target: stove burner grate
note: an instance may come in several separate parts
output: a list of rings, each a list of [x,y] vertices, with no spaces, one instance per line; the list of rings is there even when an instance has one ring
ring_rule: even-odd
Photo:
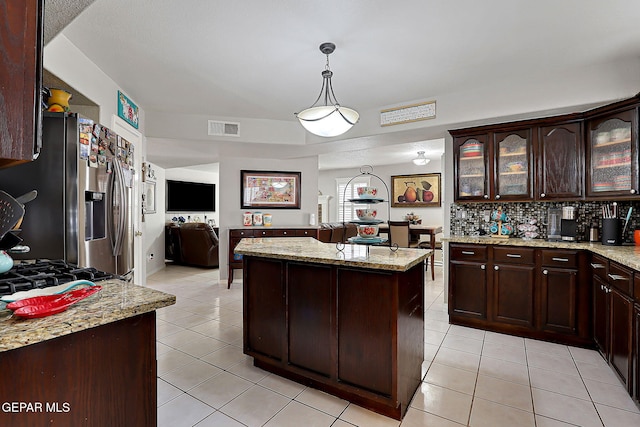
[[[10,271],[0,275],[0,296],[10,295],[16,292],[59,285],[76,280],[87,280],[95,282],[110,279],[116,277],[115,275],[98,270],[92,267],[79,267],[61,260],[37,260],[34,262],[23,262],[13,267]]]

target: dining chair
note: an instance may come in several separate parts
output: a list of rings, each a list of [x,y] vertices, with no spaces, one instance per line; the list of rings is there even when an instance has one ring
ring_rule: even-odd
[[[388,230],[389,242],[390,247],[396,245],[399,247],[408,248],[431,249],[429,242],[412,241],[410,232],[409,221],[388,221],[389,226]],[[435,274],[433,266],[431,272],[432,280],[435,280]],[[428,269],[429,264],[428,259],[425,262],[425,269]],[[432,258],[434,256],[433,251],[431,255]]]

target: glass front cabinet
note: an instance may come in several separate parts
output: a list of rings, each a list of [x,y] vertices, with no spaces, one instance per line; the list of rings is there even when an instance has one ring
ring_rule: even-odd
[[[455,190],[456,200],[485,200],[490,198],[488,183],[489,171],[489,165],[488,161],[489,157],[488,134],[459,137],[454,139],[454,145],[455,149],[454,153],[456,169]]]
[[[494,188],[494,196],[495,200],[507,200],[532,199],[532,171],[531,136],[532,132],[529,128],[517,131],[494,133],[494,157],[495,161]]]
[[[588,121],[587,132],[587,197],[605,197],[638,195],[637,113],[635,108],[593,119]]]

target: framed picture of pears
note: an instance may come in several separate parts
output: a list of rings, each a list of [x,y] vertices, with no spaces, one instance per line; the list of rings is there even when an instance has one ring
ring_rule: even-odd
[[[391,203],[392,207],[404,207],[408,208],[423,207],[437,207],[441,206],[441,173],[431,173],[429,174],[399,175],[391,176],[391,188],[392,198]]]

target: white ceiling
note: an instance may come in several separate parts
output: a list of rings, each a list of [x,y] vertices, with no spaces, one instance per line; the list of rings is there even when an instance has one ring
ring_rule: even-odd
[[[145,113],[175,111],[190,114],[286,121],[296,121],[293,113],[309,106],[319,93],[325,59],[318,49],[321,42],[333,41],[338,47],[330,57],[334,89],[340,102],[359,111],[375,111],[391,105],[406,104],[414,100],[448,98],[464,102],[464,94],[485,86],[508,90],[535,82],[544,91],[544,84],[606,63],[614,64],[640,58],[640,1],[634,0],[395,0],[326,0],[320,1],[268,0],[95,0],[62,32],[144,109]],[[391,149],[389,136],[369,153],[313,149],[309,153],[318,154],[321,168],[352,167],[366,161],[375,165],[407,161],[420,149],[439,155],[431,146],[442,146],[441,142],[423,142],[416,133],[415,139],[398,138],[398,145]],[[149,152],[148,159],[171,168],[171,153]],[[46,0],[48,4],[65,0]],[[196,156],[192,162],[204,162]],[[447,105],[454,112],[457,105]],[[401,152],[404,158],[393,157]]]

